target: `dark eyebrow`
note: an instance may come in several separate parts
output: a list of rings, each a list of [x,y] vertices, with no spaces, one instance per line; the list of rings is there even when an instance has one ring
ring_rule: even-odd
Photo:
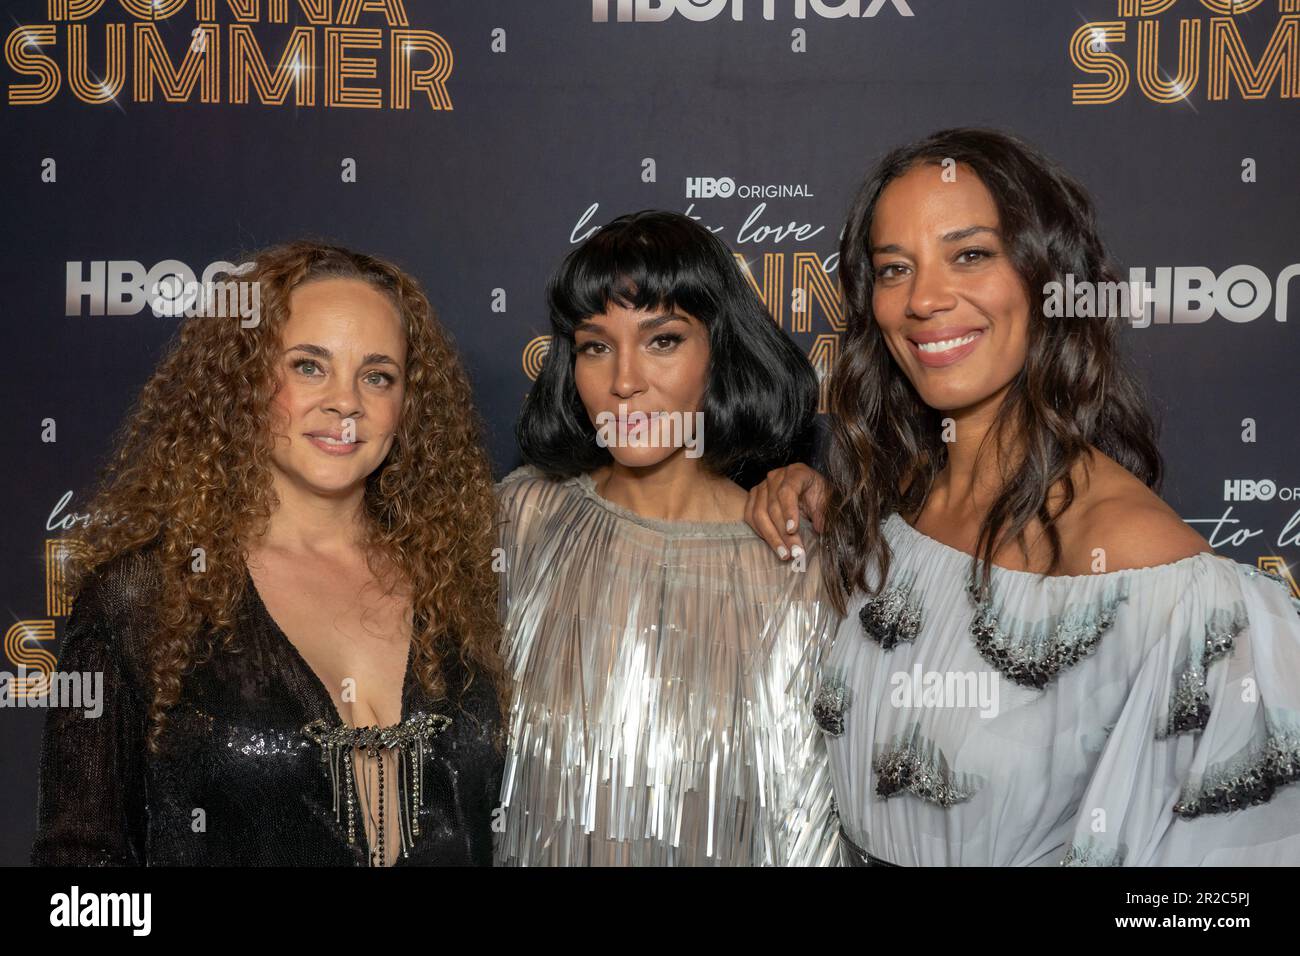
[[[973,225],[959,230],[951,231],[942,235],[940,239],[945,242],[955,242],[963,240],[973,235],[983,232],[987,232],[997,236],[999,231],[991,227],[980,225]]]
[[[328,359],[332,358],[332,352],[323,346],[307,343],[302,343],[286,349],[286,353],[293,351],[302,351],[320,358]],[[368,353],[362,360],[362,365],[381,364],[391,365],[400,368],[400,364],[394,359],[383,353]]]
[[[973,225],[957,230],[949,231],[939,237],[942,242],[950,243],[961,241],[979,233],[987,232],[996,236],[1000,235],[997,230],[991,227],[980,225]],[[871,255],[882,253],[900,253],[905,251],[899,244],[891,244],[872,246],[869,251]]]
[[[638,331],[642,332],[658,328],[675,321],[684,323],[688,321],[682,316],[675,313],[668,313],[638,321]],[[574,331],[590,332],[594,334],[606,334],[606,328],[588,319],[578,324]]]

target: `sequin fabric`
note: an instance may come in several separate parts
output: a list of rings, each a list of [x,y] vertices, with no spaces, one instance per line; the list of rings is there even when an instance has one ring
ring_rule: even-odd
[[[1186,663],[1176,679],[1169,703],[1169,719],[1159,736],[1168,736],[1181,733],[1198,732],[1206,727],[1211,711],[1210,696],[1207,687],[1207,671],[1214,662],[1230,654],[1237,636],[1250,624],[1244,608],[1239,605],[1232,610],[1216,609],[1205,626],[1203,639],[1189,649]]]
[[[354,763],[341,755],[352,744],[400,752],[399,779],[390,780],[385,805],[402,823],[402,840],[388,850],[398,865],[491,865],[492,823],[503,760],[491,744],[500,722],[495,696],[484,679],[476,679],[459,696],[459,703],[429,699],[408,667],[402,694],[403,722],[385,730],[343,728],[327,692],[275,624],[252,588],[240,608],[233,649],[214,651],[183,676],[180,701],[169,713],[161,753],[150,753],[145,746],[147,636],[151,633],[150,612],[159,578],[152,556],[139,552],[107,566],[76,598],[59,654],[59,670],[103,672],[103,713],[91,719],[80,709],[52,708],[47,716],[40,763],[38,829],[31,860],[39,865],[256,865],[367,866],[372,861],[363,826],[365,805],[352,790],[355,833],[349,833],[347,777]],[[465,685],[454,655],[446,679],[453,691]]]
[[[645,519],[598,496],[588,475],[556,483],[524,468],[508,477],[500,489],[505,564],[504,657],[515,687],[502,801],[504,818],[495,858],[504,865],[685,866],[823,865],[838,859],[823,736],[812,714],[820,656],[835,624],[813,561],[803,570],[779,561],[746,524],[667,522]]]
[[[1173,809],[1181,817],[1191,819],[1204,814],[1223,814],[1269,802],[1278,788],[1300,780],[1300,732],[1293,727],[1290,731],[1274,731],[1269,733],[1262,744],[1253,744],[1228,761],[1210,768],[1202,780],[1185,787]]]
[[[827,736],[836,737],[842,736],[844,729],[844,715],[849,705],[849,691],[842,677],[829,675],[823,679],[813,703],[813,716],[818,725]]]
[[[1107,867],[1122,866],[1127,853],[1124,848],[1110,848],[1090,839],[1083,839],[1070,845],[1065,855],[1060,862],[1060,866],[1079,867]]]
[[[1010,680],[1027,687],[1042,689],[1056,679],[1060,673],[1091,654],[1113,623],[1119,604],[1127,598],[1126,592],[1107,596],[1098,602],[1068,606],[1060,615],[1032,627],[1014,626],[1005,628],[990,588],[984,591],[971,582],[966,589],[975,608],[969,631],[980,654]]]
[[[886,650],[890,650],[901,642],[914,641],[922,623],[921,601],[914,597],[910,585],[900,584],[885,589],[880,595],[865,602],[858,614],[864,633]]]
[[[876,794],[885,800],[899,793],[907,793],[940,807],[947,808],[969,800],[979,789],[981,782],[967,774],[953,774],[947,758],[933,741],[925,738],[916,726],[898,742],[880,749],[873,757],[872,766],[876,781]]]

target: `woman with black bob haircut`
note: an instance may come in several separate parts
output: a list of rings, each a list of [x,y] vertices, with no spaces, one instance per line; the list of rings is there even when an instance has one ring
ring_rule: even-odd
[[[826,480],[799,465],[775,473],[756,489],[747,514],[773,546],[788,550],[798,539],[785,524],[802,503],[823,512],[831,597],[845,613],[814,709],[828,739],[846,859],[856,865],[1275,865],[1300,861],[1300,626],[1287,585],[1257,569],[1217,555],[1156,493],[1161,473],[1155,426],[1143,389],[1121,360],[1119,335],[1134,306],[1061,315],[1049,307],[1055,283],[1099,292],[1118,277],[1099,235],[1092,201],[1079,181],[1033,146],[998,130],[951,129],[888,152],[868,174],[849,211],[839,258],[849,331],[830,384],[831,442]]]
[[[549,354],[524,405],[516,433],[524,459],[551,478],[569,478],[610,463],[610,451],[597,443],[595,428],[574,384],[575,330],[611,302],[635,310],[681,307],[706,328],[710,355],[726,359],[712,361],[701,407],[709,434],[701,462],[710,472],[730,477],[747,487],[771,469],[810,454],[819,388],[813,368],[794,342],[779,329],[725,245],[712,233],[684,215],[652,210],[620,216],[598,231],[565,259],[547,286],[552,332]]]
[[[747,495],[734,479],[806,453],[819,395],[809,362],[775,324],[730,253],[712,233],[681,214],[647,211],[616,218],[569,254],[549,284],[552,346],[523,410],[517,433],[527,463],[500,485],[503,657],[514,684],[502,801],[505,817],[495,856],[504,865],[816,865],[836,859],[825,745],[811,715],[813,677],[834,621],[816,563],[801,552],[784,565],[742,519]]]

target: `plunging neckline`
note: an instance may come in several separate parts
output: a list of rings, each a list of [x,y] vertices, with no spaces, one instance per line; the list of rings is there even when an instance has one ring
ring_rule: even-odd
[[[412,665],[415,647],[413,638],[409,644],[400,692],[398,723],[382,727],[358,727],[344,720],[327,687],[266,606],[250,570],[245,564],[246,583],[250,590],[258,609],[271,626],[278,639],[288,647],[291,657],[315,688],[318,696],[333,715],[335,726],[342,727],[354,732],[373,728],[378,731],[390,730],[402,726],[410,717],[407,706],[408,686],[412,676]],[[363,852],[369,866],[373,866],[374,846],[371,842],[368,825],[363,821],[361,829]],[[385,868],[401,865],[406,858],[401,852],[396,852],[393,862]],[[348,756],[348,761],[357,761],[359,748],[353,746]],[[396,798],[399,816],[402,798],[400,788]],[[402,825],[399,818],[398,824],[399,832]]]
[[[247,584],[259,610],[272,627],[278,638],[287,646],[292,657],[314,686],[319,697],[325,701],[337,725],[353,730],[365,729],[376,725],[356,726],[344,720],[327,687],[267,608],[250,570],[246,566],[245,571]],[[376,728],[380,730],[387,730],[402,725],[409,717],[407,704],[408,698],[408,686],[412,678],[415,644],[413,638],[409,641],[400,692],[399,718],[396,723]]]

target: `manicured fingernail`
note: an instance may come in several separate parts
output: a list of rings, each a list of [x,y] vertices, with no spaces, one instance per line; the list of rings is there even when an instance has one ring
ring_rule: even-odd
[[[788,519],[786,523],[786,528],[787,532],[793,532],[795,528],[796,524],[795,519]]]
[[[786,559],[788,555],[788,551],[784,546],[780,546],[777,551],[778,555],[782,560]]]
[[[802,558],[804,555],[804,551],[801,546],[794,546],[791,552],[792,557],[798,558]]]

